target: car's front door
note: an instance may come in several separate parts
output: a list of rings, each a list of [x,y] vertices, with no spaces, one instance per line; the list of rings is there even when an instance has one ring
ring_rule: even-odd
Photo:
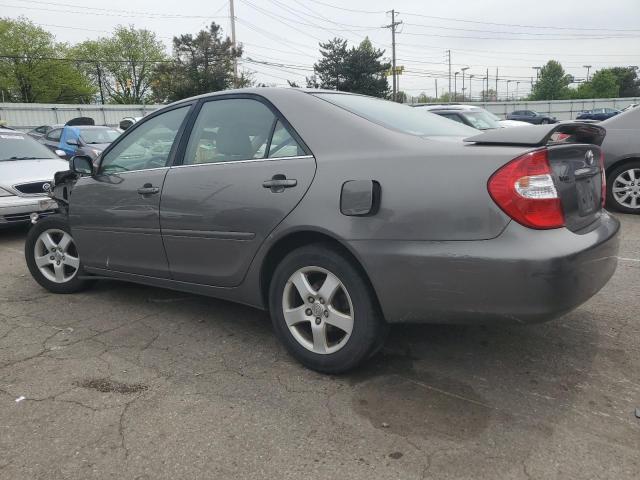
[[[97,171],[93,176],[81,178],[74,187],[71,197],[69,213],[71,228],[85,266],[122,272],[165,278],[169,276],[167,261],[160,232],[159,213],[161,193],[170,162],[175,151],[183,124],[190,108],[189,104],[152,116],[125,135],[104,154]]]
[[[183,154],[182,165],[171,167],[166,178],[162,196],[161,213],[161,227],[172,278],[183,281],[220,286],[235,286],[241,282],[258,248],[269,234],[299,202],[307,190],[314,176],[316,167],[315,160],[296,133],[272,106],[255,97],[229,98],[203,102]]]

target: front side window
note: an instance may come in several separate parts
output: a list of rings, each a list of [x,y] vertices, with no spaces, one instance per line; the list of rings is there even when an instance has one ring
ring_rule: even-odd
[[[477,134],[477,130],[462,124],[457,124],[430,112],[394,102],[366,96],[354,94],[326,93],[314,93],[313,95],[379,125],[390,129],[417,136],[465,136]]]
[[[170,153],[178,132],[191,106],[184,106],[158,115],[148,120],[132,131],[111,149],[102,159],[99,173],[110,174],[129,171],[163,167],[167,165]]]
[[[203,104],[193,128],[185,153],[183,164],[187,165],[257,159],[266,157],[270,136],[276,120],[275,116],[267,106],[257,100],[236,98],[209,101]]]
[[[46,135],[46,139],[48,140],[55,141],[59,141],[61,136],[62,130],[63,129],[53,129]]]

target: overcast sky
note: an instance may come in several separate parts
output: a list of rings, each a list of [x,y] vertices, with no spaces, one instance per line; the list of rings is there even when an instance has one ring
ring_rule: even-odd
[[[592,64],[591,74],[600,67],[640,65],[640,0],[527,0],[453,0],[445,1],[393,0],[235,0],[235,8],[237,40],[244,45],[246,58],[275,65],[244,62],[240,68],[253,72],[256,81],[285,86],[287,79],[303,84],[318,56],[318,42],[340,35],[355,45],[368,35],[375,46],[386,50],[386,56],[391,57],[391,29],[381,27],[392,22],[388,10],[394,8],[398,13],[397,20],[405,22],[397,28],[397,64],[406,67],[400,79],[400,88],[413,96],[423,91],[434,95],[436,78],[440,94],[448,88],[446,51],[451,50],[453,71],[468,67],[466,83],[468,95],[468,75],[474,75],[470,91],[474,96],[481,91],[481,78],[489,68],[490,88],[495,88],[495,71],[499,67],[499,92],[504,96],[509,79],[509,92],[527,93],[534,72],[532,68],[552,59],[560,60],[567,72],[578,78],[585,78],[586,70],[583,65]],[[57,40],[72,43],[104,35],[121,23],[155,31],[170,52],[172,35],[196,32],[213,20],[222,25],[226,34],[230,34],[229,5],[228,0],[181,0],[177,2],[161,2],[157,0],[63,0],[59,1],[0,0],[1,15],[15,18],[22,15],[56,34]],[[458,91],[463,80],[458,76]]]

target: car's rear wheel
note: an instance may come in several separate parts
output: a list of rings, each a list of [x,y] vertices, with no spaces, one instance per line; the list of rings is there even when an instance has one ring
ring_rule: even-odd
[[[325,245],[317,244],[300,248],[287,255],[276,268],[270,286],[270,311],[276,333],[292,356],[309,368],[326,373],[339,373],[351,369],[367,358],[382,346],[387,327],[379,312],[376,302],[366,278],[347,256]]]
[[[88,286],[89,281],[79,278],[82,274],[82,265],[77,248],[69,227],[65,219],[59,216],[52,216],[43,219],[36,223],[29,231],[25,244],[25,258],[30,272],[36,281],[46,289],[54,293],[73,293],[79,291]]]
[[[640,161],[634,161],[613,169],[608,177],[607,200],[607,204],[611,207],[621,212],[639,214],[640,212]]]

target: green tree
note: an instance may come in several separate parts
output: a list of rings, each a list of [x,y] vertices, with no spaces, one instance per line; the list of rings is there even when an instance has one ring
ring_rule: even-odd
[[[210,92],[233,88],[234,84],[233,71],[234,60],[242,57],[242,47],[234,47],[229,37],[223,37],[221,27],[213,21],[207,30],[202,30],[195,35],[185,34],[173,38],[173,55],[171,63],[163,64],[159,69],[157,81],[153,87],[155,97],[161,101],[173,101],[192,96]],[[237,80],[237,87],[247,86],[251,83],[251,79],[244,71]]]
[[[90,77],[98,86],[102,86],[104,96],[109,102],[120,104],[137,104],[146,102],[150,100],[151,84],[156,77],[159,65],[167,60],[163,43],[157,39],[156,34],[148,30],[142,29],[137,29],[131,26],[117,26],[111,36],[84,42],[74,47],[74,52],[78,62],[78,68],[84,69],[84,74]]]
[[[342,90],[342,86],[345,81],[347,57],[348,56],[347,41],[339,38],[335,38],[325,43],[320,43],[320,53],[322,58],[314,65],[315,72],[314,77],[317,77],[317,82],[320,88],[338,90]]]
[[[600,70],[595,72],[589,83],[591,84],[592,98],[614,98],[618,96],[620,88],[617,81],[615,74],[609,70]]]
[[[569,86],[573,80],[571,76],[566,74],[560,63],[554,60],[549,60],[547,64],[540,69],[539,77],[533,87],[530,100],[548,100],[565,99],[571,97],[571,93]]]
[[[632,67],[614,67],[601,70],[610,72],[616,79],[616,82],[619,88],[618,96],[622,97],[635,97],[640,96],[640,80],[637,74],[637,69]]]
[[[52,34],[23,18],[15,19],[0,19],[0,88],[6,101],[10,101],[31,103],[35,102],[48,103],[89,103],[95,92],[90,80],[68,60],[69,48],[66,44],[56,42]]]
[[[381,61],[384,51],[374,48],[368,38],[365,38],[357,48],[353,47],[348,51],[345,64],[345,79],[340,89],[346,91],[379,97],[387,97],[389,94],[389,86],[387,78],[385,74],[391,67],[390,63]],[[402,101],[399,97],[396,101]],[[406,94],[402,98],[406,98]]]
[[[320,53],[322,58],[314,66],[314,76],[307,78],[307,86],[353,92],[380,97],[386,97],[389,93],[389,86],[385,73],[390,67],[390,63],[381,61],[385,51],[374,48],[369,39],[365,38],[357,47],[348,48],[346,39],[335,38],[329,42],[320,44]]]

